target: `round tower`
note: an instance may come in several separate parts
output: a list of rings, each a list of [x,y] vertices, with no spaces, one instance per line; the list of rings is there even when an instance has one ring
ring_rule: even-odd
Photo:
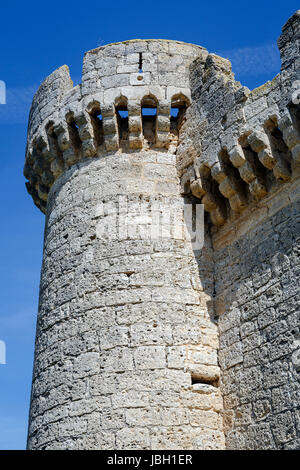
[[[30,115],[25,170],[28,190],[37,206],[46,214],[46,220],[28,440],[28,449],[223,449],[224,441],[221,413],[222,403],[219,387],[219,369],[217,360],[218,334],[212,313],[211,300],[213,294],[211,248],[207,238],[203,248],[194,246],[186,231],[183,206],[185,190],[180,187],[176,165],[176,150],[185,121],[185,111],[192,101],[190,87],[191,63],[204,64],[208,55],[206,50],[198,46],[167,40],[134,40],[109,45],[87,52],[84,58],[82,84],[73,87],[67,66],[60,67],[42,83],[34,98]],[[183,145],[189,146],[187,133]]]

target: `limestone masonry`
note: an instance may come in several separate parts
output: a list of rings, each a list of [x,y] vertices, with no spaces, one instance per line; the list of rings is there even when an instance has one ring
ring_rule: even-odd
[[[285,24],[278,42],[282,63],[281,72],[271,81],[251,92],[234,79],[229,61],[208,52],[202,47],[169,40],[133,40],[99,47],[84,54],[82,83],[74,88],[66,65],[55,70],[41,85],[34,98],[29,119],[25,169],[26,185],[35,203],[46,215],[46,222],[28,438],[28,449],[300,449],[300,358],[299,283],[300,117],[300,9]],[[204,248],[196,249],[190,236],[176,236],[184,226],[183,203],[204,205]],[[149,237],[149,228],[153,230],[152,207],[158,207],[158,217],[164,221],[172,214],[173,223],[162,222],[160,237]],[[138,231],[129,233],[121,221],[126,209],[133,208],[133,221],[138,221]]]

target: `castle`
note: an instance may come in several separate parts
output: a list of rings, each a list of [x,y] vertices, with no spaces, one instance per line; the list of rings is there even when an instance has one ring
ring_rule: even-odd
[[[165,40],[132,40],[99,47],[84,54],[82,83],[74,88],[67,67],[63,65],[44,80],[34,97],[29,119],[25,169],[26,185],[35,203],[46,215],[46,222],[28,438],[28,449],[300,449],[300,355],[299,288],[300,110],[298,93],[300,88],[300,10],[286,22],[278,41],[282,64],[281,72],[271,81],[251,92],[234,79],[230,62],[195,45]],[[204,206],[203,247],[194,247],[192,237],[174,235],[184,226],[183,205]],[[163,236],[149,237],[150,211],[156,203],[159,221],[171,213],[173,222],[162,222]],[[138,231],[124,231],[124,204],[133,212],[140,208]]]

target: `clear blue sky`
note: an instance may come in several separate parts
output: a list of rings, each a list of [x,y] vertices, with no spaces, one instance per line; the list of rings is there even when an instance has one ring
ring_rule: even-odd
[[[254,0],[243,2],[230,1],[172,0],[139,1],[113,0],[109,2],[90,0],[86,2],[54,0],[50,3],[30,1],[24,2],[1,2],[1,55],[0,80],[5,80],[7,87],[7,105],[0,105],[0,163],[1,185],[0,278],[1,299],[0,308],[0,339],[7,343],[7,365],[0,365],[0,449],[25,449],[38,295],[38,290],[42,251],[44,217],[33,204],[26,192],[22,175],[25,147],[27,120],[31,98],[41,81],[56,68],[64,64],[69,65],[72,78],[77,84],[80,80],[83,53],[102,44],[136,38],[156,38],[175,39],[201,45],[232,60],[236,78],[251,89],[260,85],[277,74],[281,68],[276,44],[282,25],[300,6],[298,2],[288,0],[281,2]]]

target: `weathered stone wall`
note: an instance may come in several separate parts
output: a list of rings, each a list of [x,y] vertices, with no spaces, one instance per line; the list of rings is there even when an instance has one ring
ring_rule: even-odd
[[[229,244],[228,234],[218,233],[215,249],[216,311],[219,315],[220,345],[219,359],[222,372],[222,393],[224,400],[224,419],[227,449],[299,449],[299,435],[300,429],[299,410],[300,379],[299,374],[300,360],[300,276],[299,263],[300,211],[299,186],[294,185],[288,191],[293,196],[286,207],[285,194],[280,193],[269,202],[270,215],[258,224],[254,214],[248,214],[248,230],[238,236],[232,237]]]
[[[227,447],[233,449],[264,449],[299,448],[299,277],[299,206],[300,120],[296,89],[300,77],[299,60],[299,34],[300,16],[298,11],[286,24],[278,41],[282,60],[282,71],[270,82],[251,92],[234,80],[229,61],[209,54],[204,65],[196,59],[191,65],[192,104],[187,111],[187,118],[182,128],[181,140],[177,152],[177,165],[181,180],[182,190],[186,195],[191,193],[203,203],[206,211],[210,214],[214,252],[215,313],[219,318],[220,343],[219,360],[222,371],[222,392],[224,399],[224,421]]]
[[[182,110],[190,103],[189,66],[196,56],[202,62],[208,54],[203,48],[170,41],[131,41],[99,48],[85,55],[82,84],[73,89],[67,67],[61,67],[45,80],[35,96],[30,116],[25,169],[28,189],[35,202],[47,215],[36,342],[28,443],[30,449],[55,448],[177,448],[222,449],[224,445],[219,378],[220,374],[217,357],[218,331],[212,316],[212,262],[210,242],[207,233],[207,245],[199,257],[195,258],[190,241],[175,234],[175,227],[184,229],[183,204],[174,156],[179,137],[172,127],[170,108],[177,105]],[[142,204],[138,233],[132,236],[117,231],[114,218],[120,202]],[[173,211],[171,233],[168,220],[161,225],[158,239],[149,235],[153,202],[161,203],[159,218]],[[142,105],[157,109],[155,118],[143,118]],[[119,111],[129,113],[123,119]]]
[[[46,78],[35,95],[30,112],[24,175],[28,179],[27,188],[37,206],[44,212],[46,211],[47,195],[54,182],[65,170],[84,158],[97,157],[120,149],[120,130],[118,124],[118,107],[126,108],[128,115],[128,134],[127,151],[138,150],[145,147],[141,109],[144,100],[157,108],[157,112],[154,147],[158,149],[168,149],[172,143],[170,132],[170,110],[172,105],[184,100],[187,106],[190,102],[189,64],[196,58],[201,62],[205,61],[208,52],[203,47],[173,41],[157,40],[134,40],[100,47],[85,54],[83,65],[82,83],[73,88],[67,65],[63,66]]]
[[[200,281],[198,267],[191,248],[186,241],[169,237],[155,241],[143,236],[118,236],[112,215],[122,195],[130,202],[149,204],[155,199],[174,209],[178,222],[182,222],[182,205],[173,154],[140,151],[139,155],[118,154],[79,163],[58,179],[51,189],[48,203],[32,395],[28,446],[32,449],[80,449],[179,448],[220,449],[224,447],[222,428],[222,401],[219,387],[211,384],[192,384],[191,375],[218,383],[219,371],[217,360],[217,326],[210,320],[209,297]],[[198,262],[204,272],[212,272],[209,243]],[[98,210],[103,203],[109,203],[110,209]],[[147,227],[147,208],[142,215]]]

